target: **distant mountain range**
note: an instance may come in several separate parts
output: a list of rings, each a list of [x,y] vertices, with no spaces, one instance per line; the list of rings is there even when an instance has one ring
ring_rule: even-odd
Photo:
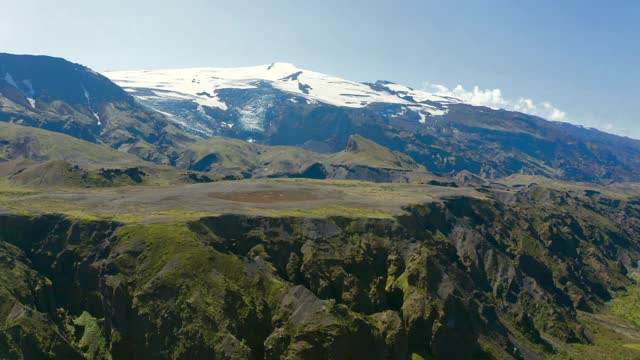
[[[443,97],[385,81],[362,84],[315,72],[299,69],[290,64],[280,63],[246,68],[224,69],[207,68],[172,70],[109,72],[103,76],[83,66],[52,57],[0,54],[0,120],[64,133],[90,142],[101,143],[156,163],[183,166],[187,161],[181,160],[186,151],[201,139],[219,136],[267,145],[282,145],[298,147],[317,153],[336,153],[346,148],[352,135],[359,135],[391,150],[403,153],[438,176],[456,176],[463,171],[489,180],[515,174],[541,175],[556,179],[602,183],[632,181],[640,179],[640,141],[613,135],[565,123],[552,122],[533,116],[511,111],[474,106],[453,98]]]
[[[439,96],[386,81],[362,84],[315,72],[300,69],[284,62],[255,67],[223,69],[206,68],[147,71],[113,72],[104,74],[121,86],[141,103],[162,112],[186,130],[201,137],[216,135],[237,138],[272,145],[290,145],[323,152],[337,151],[343,148],[351,134],[360,134],[392,149],[406,153],[433,172],[444,175],[453,175],[464,170],[488,178],[507,176],[516,173],[536,174],[560,179],[595,182],[637,180],[640,168],[640,141],[620,137],[570,124],[546,121],[538,117],[510,111],[474,106],[453,98]]]
[[[308,105],[324,104],[342,108],[362,109],[376,103],[399,105],[402,112],[411,112],[418,122],[425,123],[427,117],[446,114],[448,104],[461,102],[460,100],[438,96],[381,80],[374,84],[362,84],[315,72],[300,69],[289,63],[274,63],[269,65],[241,68],[205,68],[147,71],[108,72],[104,74],[120,85],[143,103],[164,113],[189,130],[204,136],[216,135],[225,128],[231,129],[235,127],[247,132],[264,133],[269,126],[269,110],[278,105],[278,100],[291,104],[301,103]],[[239,90],[264,90],[259,98],[253,97],[240,102],[238,98],[253,92],[239,92]],[[216,120],[217,112],[234,111],[238,115],[230,117],[228,122]]]
[[[0,54],[0,359],[372,359],[587,359],[636,358],[640,339],[640,272],[640,141],[514,112],[475,106],[384,81],[364,85],[278,63],[241,69],[199,69],[108,73],[106,77],[80,65],[52,57]]]

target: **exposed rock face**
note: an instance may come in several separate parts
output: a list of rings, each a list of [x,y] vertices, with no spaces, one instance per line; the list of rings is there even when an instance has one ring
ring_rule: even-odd
[[[482,356],[529,358],[555,351],[545,338],[563,342],[589,342],[576,315],[576,308],[590,310],[609,300],[611,293],[631,283],[622,271],[640,259],[639,232],[640,201],[615,202],[601,194],[586,195],[553,191],[533,186],[501,201],[460,198],[409,208],[407,214],[396,219],[308,218],[276,218],[229,215],[202,219],[188,224],[122,224],[104,221],[74,221],[58,216],[33,217],[4,215],[0,216],[0,358],[83,358],[112,358],[349,359],[404,359],[413,354],[429,358],[473,359]]]
[[[266,358],[276,359],[285,358],[320,359],[380,358],[379,350],[385,351],[388,347],[377,333],[377,328],[360,315],[350,312],[345,305],[341,305],[329,300],[321,300],[305,287],[299,285],[290,289],[283,297],[273,318],[276,327],[273,333],[266,340],[267,351]]]

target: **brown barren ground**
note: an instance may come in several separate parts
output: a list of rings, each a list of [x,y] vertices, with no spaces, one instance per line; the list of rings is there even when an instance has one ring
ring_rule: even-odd
[[[288,192],[278,191],[265,191],[263,192],[235,193],[230,193],[226,194],[222,193],[212,193],[208,195],[211,198],[220,199],[230,201],[252,203],[264,203],[295,202],[315,200],[321,199],[320,197],[311,193],[302,191],[292,191]]]

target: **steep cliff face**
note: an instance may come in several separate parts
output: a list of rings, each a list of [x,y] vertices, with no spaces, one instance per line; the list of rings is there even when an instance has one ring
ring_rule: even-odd
[[[592,199],[534,187],[502,201],[483,201],[460,198],[410,209],[411,214],[394,220],[372,220],[336,218],[330,220],[241,218],[230,216],[207,219],[193,226],[202,233],[215,234],[213,246],[220,250],[251,258],[257,256],[273,264],[281,277],[295,284],[301,284],[323,299],[332,299],[355,312],[376,317],[382,312],[393,311],[402,319],[401,337],[408,352],[440,358],[472,358],[484,351],[505,353],[518,358],[521,346],[539,352],[552,351],[551,346],[541,337],[543,333],[566,342],[589,342],[576,318],[576,309],[590,311],[610,299],[610,291],[619,289],[630,283],[623,273],[639,255],[637,243],[633,242],[639,228],[627,222],[623,213],[638,212],[635,204],[612,203],[602,198]],[[597,215],[609,211],[611,218]]]
[[[59,216],[0,216],[0,345],[0,357],[56,358],[218,358],[255,359],[302,358],[309,359],[342,358],[403,359],[413,355],[431,358],[463,358],[494,357],[533,358],[558,351],[557,344],[591,342],[575,311],[593,311],[611,298],[611,293],[633,283],[624,273],[640,258],[639,202],[610,199],[601,194],[560,192],[534,186],[506,196],[494,192],[493,200],[458,198],[409,208],[407,214],[396,219],[328,218],[281,218],[229,215],[207,218],[185,224],[122,224],[113,222],[72,220]]]

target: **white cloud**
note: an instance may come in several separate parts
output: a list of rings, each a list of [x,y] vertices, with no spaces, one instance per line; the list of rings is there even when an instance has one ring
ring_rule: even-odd
[[[457,85],[455,88],[451,89],[443,85],[438,84],[424,83],[424,90],[443,96],[454,97],[474,105],[511,110],[539,116],[548,120],[569,122],[568,114],[555,107],[549,102],[535,103],[532,99],[526,98],[521,98],[514,100],[503,97],[501,89],[480,89],[479,86],[475,86],[470,90],[465,89],[462,85]]]

